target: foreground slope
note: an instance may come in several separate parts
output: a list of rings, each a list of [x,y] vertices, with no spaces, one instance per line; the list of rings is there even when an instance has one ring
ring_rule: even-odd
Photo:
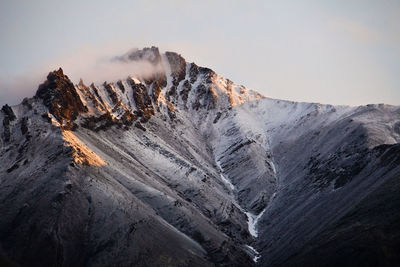
[[[379,263],[394,265],[398,262],[398,228],[395,223],[400,215],[396,190],[400,178],[400,107],[380,105],[350,107],[291,102],[269,99],[219,76],[211,70],[185,61],[180,55],[170,52],[161,55],[156,47],[131,52],[116,59],[128,62],[145,61],[159,70],[146,77],[123,77],[118,81],[87,85],[83,81],[74,86],[61,69],[50,73],[33,98],[13,107],[4,106],[0,114],[1,126],[0,209],[0,254],[3,262],[31,265],[83,266],[135,265],[146,266],[249,266],[257,264],[269,266],[292,265],[325,265],[365,263],[367,254]]]
[[[398,253],[400,247],[398,242],[399,228],[393,223],[399,219],[399,198],[397,188],[400,181],[400,154],[399,107],[380,105],[370,105],[363,107],[336,107],[325,105],[298,103],[267,99],[254,103],[245,104],[243,108],[258,116],[257,122],[261,122],[264,131],[270,140],[270,147],[278,178],[278,186],[258,225],[260,236],[258,240],[258,248],[262,253],[261,264],[268,266],[323,266],[354,265],[375,266],[379,265],[394,266],[399,262]]]

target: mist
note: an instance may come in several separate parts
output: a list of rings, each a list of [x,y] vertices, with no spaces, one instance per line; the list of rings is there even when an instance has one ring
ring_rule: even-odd
[[[27,73],[17,76],[10,77],[0,76],[0,105],[8,104],[13,105],[19,104],[25,97],[32,97],[35,93],[39,85],[45,80],[48,73],[61,67],[65,73],[75,85],[82,79],[85,84],[100,84],[106,82],[114,82],[129,76],[140,78],[147,78],[164,71],[163,64],[154,65],[145,60],[119,60],[118,58],[128,53],[120,48],[111,46],[105,47],[95,47],[87,46],[77,50],[72,53],[45,63],[34,69],[30,69]],[[137,49],[135,48],[128,51],[129,53]]]
[[[85,48],[80,50],[73,55],[59,59],[55,63],[51,65],[53,69],[56,69],[58,63],[63,69],[65,74],[76,84],[81,79],[86,83],[102,83],[105,81],[111,82],[126,78],[130,76],[142,78],[146,78],[158,73],[163,72],[163,66],[160,64],[154,65],[145,60],[134,61],[126,60],[118,60],[118,57],[125,54],[120,52],[120,50],[116,50],[88,48]],[[135,49],[130,50],[134,51]]]

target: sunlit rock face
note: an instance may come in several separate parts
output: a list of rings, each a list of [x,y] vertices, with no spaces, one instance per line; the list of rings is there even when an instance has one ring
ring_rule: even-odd
[[[67,76],[63,74],[63,70],[60,68],[59,70],[48,73],[47,79],[44,83],[40,85],[36,93],[36,97],[42,99],[44,105],[48,108],[50,113],[58,120],[61,125],[71,129],[73,121],[78,117],[79,113],[87,111],[87,108],[83,104],[74,86]]]
[[[301,103],[270,99],[220,76],[210,69],[186,62],[182,56],[174,52],[161,53],[157,47],[131,51],[114,59],[130,64],[146,61],[151,68],[144,77],[132,76],[97,84],[81,81],[75,86],[61,69],[49,73],[46,81],[40,85],[34,98],[26,99],[19,105],[11,107],[6,105],[0,110],[0,215],[0,264],[31,266],[336,266],[396,266],[399,262],[399,228],[396,222],[400,221],[398,189],[400,174],[400,108],[395,106],[373,105],[354,107]]]

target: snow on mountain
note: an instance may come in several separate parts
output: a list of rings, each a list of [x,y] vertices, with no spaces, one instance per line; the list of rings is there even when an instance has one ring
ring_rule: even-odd
[[[34,97],[12,107],[4,106],[0,113],[0,158],[3,163],[0,167],[0,262],[24,265],[102,266],[117,265],[162,266],[251,266],[257,264],[264,266],[305,265],[331,266],[348,262],[361,263],[366,255],[388,265],[399,262],[395,238],[400,232],[394,222],[399,219],[399,199],[396,194],[400,172],[400,106],[372,105],[354,107],[301,103],[270,99],[220,76],[210,69],[186,62],[182,56],[173,52],[160,53],[156,47],[132,51],[113,60],[146,61],[162,70],[145,76],[126,77],[98,84],[73,84],[61,69],[51,72]],[[386,209],[376,209],[380,199],[390,199],[391,205]],[[376,235],[375,242],[371,241],[360,227]],[[384,212],[387,220],[379,219],[380,212]],[[360,249],[351,250],[349,244]],[[373,198],[385,193],[385,197]]]

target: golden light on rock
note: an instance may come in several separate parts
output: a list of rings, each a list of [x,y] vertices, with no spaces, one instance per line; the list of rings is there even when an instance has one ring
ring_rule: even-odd
[[[75,163],[85,165],[102,166],[106,165],[106,162],[98,155],[89,148],[71,131],[67,130],[63,130],[62,132],[64,141],[66,141],[67,145],[72,147],[72,151],[73,159]]]

